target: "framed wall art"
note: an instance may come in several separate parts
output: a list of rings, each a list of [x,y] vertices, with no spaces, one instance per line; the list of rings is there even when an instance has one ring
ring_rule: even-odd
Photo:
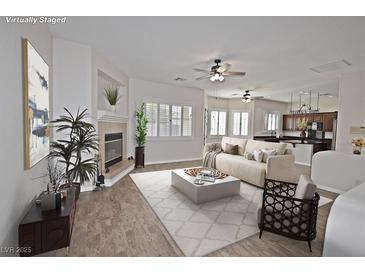
[[[49,154],[50,135],[49,124],[49,67],[44,60],[27,39],[23,39],[23,52],[24,98],[25,150],[25,169],[29,169]]]

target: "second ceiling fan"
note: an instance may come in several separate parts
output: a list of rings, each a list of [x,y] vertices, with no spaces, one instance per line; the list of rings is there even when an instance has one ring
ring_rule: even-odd
[[[237,72],[229,71],[229,70],[231,66],[230,64],[226,63],[221,64],[221,59],[215,59],[214,61],[215,65],[210,68],[212,69],[209,70],[197,68],[194,68],[195,71],[202,72],[206,74],[206,75],[196,78],[196,80],[210,79],[211,82],[217,82],[215,81],[223,82],[225,79],[225,77],[240,76],[244,76],[247,74],[244,72]]]

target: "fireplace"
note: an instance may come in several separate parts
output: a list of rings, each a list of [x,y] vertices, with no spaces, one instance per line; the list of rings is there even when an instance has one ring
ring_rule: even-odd
[[[112,133],[110,134],[105,134],[105,168],[107,168],[123,160],[123,134],[121,133]]]

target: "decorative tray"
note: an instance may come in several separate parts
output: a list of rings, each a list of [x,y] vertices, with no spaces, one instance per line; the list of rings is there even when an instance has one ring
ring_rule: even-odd
[[[184,169],[184,172],[188,175],[193,176],[191,177],[196,177],[203,174],[208,174],[213,177],[217,179],[222,179],[230,175],[228,175],[218,170],[212,168],[202,167],[197,167],[199,168],[194,168]]]

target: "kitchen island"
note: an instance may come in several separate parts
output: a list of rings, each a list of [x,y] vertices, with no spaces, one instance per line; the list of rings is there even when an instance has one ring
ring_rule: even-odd
[[[320,151],[329,150],[331,146],[331,140],[326,139],[322,140],[315,140],[307,139],[303,142],[297,137],[286,136],[282,137],[266,136],[255,136],[254,139],[269,142],[276,142],[287,143],[287,148],[292,150],[292,152],[295,157],[295,163],[303,165],[311,166],[312,157],[315,153]]]

